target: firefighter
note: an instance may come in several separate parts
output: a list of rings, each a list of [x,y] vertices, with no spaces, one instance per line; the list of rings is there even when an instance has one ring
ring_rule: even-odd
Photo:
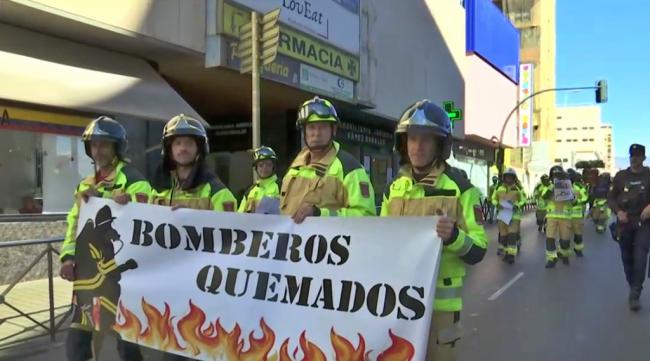
[[[497,208],[493,205],[491,200],[494,193],[499,186],[498,182],[499,180],[500,179],[496,176],[492,176],[492,184],[489,186],[488,191],[487,203],[488,207],[488,221],[489,225],[494,223],[495,208]]]
[[[60,254],[60,258],[62,262],[60,274],[63,279],[70,281],[75,281],[77,276],[75,269],[76,234],[81,202],[87,202],[90,197],[109,198],[122,205],[132,201],[144,203],[148,201],[151,189],[149,184],[139,171],[129,164],[126,157],[127,145],[127,136],[126,131],[122,125],[108,116],[101,116],[90,123],[85,129],[82,136],[86,155],[91,158],[94,165],[95,172],[80,182],[74,194],[75,201],[67,217],[68,227]],[[73,316],[66,342],[66,354],[69,361],[84,361],[94,357],[93,342],[93,327]],[[118,340],[117,345],[119,355],[121,360],[136,361],[143,360],[138,345]],[[110,309],[115,310],[117,305],[107,305]],[[73,293],[79,287],[73,286]],[[78,314],[78,305],[74,314]]]
[[[551,184],[542,196],[547,204],[546,246],[546,268],[554,268],[557,262],[558,256],[565,265],[569,265],[570,249],[570,242],[572,235],[572,221],[571,217],[573,204],[575,197],[572,185],[568,176],[561,166],[553,166],[549,173]],[[559,254],[556,245],[556,240],[559,238],[560,245]]]
[[[596,185],[592,188],[590,197],[593,205],[590,210],[590,215],[596,226],[597,233],[601,234],[605,232],[607,220],[611,217],[611,210],[609,209],[607,197],[612,183],[611,178],[609,173],[603,173],[599,175]]]
[[[209,152],[209,145],[206,131],[202,123],[198,120],[182,114],[173,117],[165,124],[161,141],[161,162],[157,167],[151,182],[153,189],[150,201],[154,204],[172,207],[172,211],[184,208],[222,212],[234,212],[236,208],[236,199],[229,189],[223,184],[217,176],[210,171],[205,163],[205,159]],[[186,357],[164,352],[162,359],[166,361],[178,361],[191,360]]]
[[[501,184],[494,193],[492,197],[492,203],[498,210],[498,212],[503,212],[505,207],[509,208],[513,213],[509,223],[497,216],[499,232],[499,248],[503,250],[504,256],[503,260],[509,264],[513,264],[518,253],[520,245],[520,239],[519,232],[523,209],[526,203],[526,198],[523,192],[517,184],[517,175],[515,169],[509,168],[504,171]]]
[[[626,279],[630,287],[630,291],[628,300],[630,309],[635,312],[641,309],[640,298],[646,273],[650,243],[650,168],[643,166],[646,158],[644,145],[634,144],[629,148],[630,160],[630,167],[617,173],[614,179],[612,189],[608,197],[609,205],[617,217],[615,236],[619,244]]]
[[[547,209],[547,205],[545,200],[542,196],[546,191],[550,185],[550,179],[548,175],[544,174],[541,178],[539,183],[535,187],[533,195],[537,204],[536,215],[536,220],[538,228],[538,232],[542,233],[545,232],[546,217]]]
[[[447,114],[443,109],[427,100],[422,100],[408,107],[401,117],[395,132],[395,150],[399,153],[403,167],[384,195],[381,210],[381,216],[428,216],[441,215],[436,227],[437,235],[442,239],[443,247],[438,274],[436,294],[426,360],[446,361],[456,359],[457,343],[461,337],[459,324],[462,307],[461,291],[465,274],[465,265],[474,265],[482,260],[486,252],[487,240],[483,226],[479,223],[482,217],[480,202],[480,193],[462,173],[459,169],[451,167],[446,161],[450,156],[452,144],[451,125]]]
[[[153,204],[169,206],[174,210],[184,208],[232,212],[236,211],[236,200],[233,194],[220,180],[217,176],[210,171],[205,163],[205,158],[209,152],[209,148],[206,130],[201,122],[184,114],[180,114],[170,119],[165,125],[161,142],[161,161],[156,170],[151,182],[153,189],[151,200]]]
[[[264,198],[275,198],[279,199],[280,193],[278,183],[278,178],[276,174],[277,156],[275,152],[272,148],[266,146],[262,146],[254,150],[253,155],[253,166],[258,177],[254,185],[248,189],[244,195],[240,204],[238,212],[245,213],[254,213],[259,202]]]
[[[341,149],[339,143],[334,141],[340,120],[332,103],[317,96],[303,103],[298,112],[297,127],[301,132],[304,140],[305,146],[292,162],[282,182],[280,209],[281,214],[288,215],[297,223],[302,223],[307,216],[376,216],[374,191],[368,175],[362,165],[351,155]]]
[[[577,257],[583,257],[584,253],[584,242],[583,238],[584,222],[586,207],[589,199],[587,187],[583,184],[581,174],[572,169],[568,169],[568,173],[573,185],[573,189],[575,196],[571,213],[571,220],[574,245],[574,252]]]

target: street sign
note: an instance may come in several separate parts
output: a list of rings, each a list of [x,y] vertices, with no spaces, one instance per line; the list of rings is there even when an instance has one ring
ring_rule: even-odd
[[[252,72],[253,64],[252,58],[257,57],[260,66],[268,65],[274,61],[277,55],[280,35],[279,19],[281,10],[277,8],[263,15],[251,16],[251,20],[240,27],[239,32],[239,42],[237,48],[237,55],[241,60],[240,74]]]

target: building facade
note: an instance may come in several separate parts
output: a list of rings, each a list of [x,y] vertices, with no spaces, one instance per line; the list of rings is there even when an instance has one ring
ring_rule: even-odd
[[[507,15],[520,32],[520,61],[522,67],[529,66],[532,70],[531,83],[533,92],[555,88],[556,68],[556,0],[492,0]],[[556,103],[556,96],[554,92],[549,92],[535,97],[529,105],[532,110],[533,126],[531,130],[531,142],[522,147],[512,150],[507,158],[511,165],[522,171],[526,177],[524,185],[529,191],[533,188],[542,174],[547,173],[553,162],[553,158],[549,155],[554,153],[555,142],[556,117],[555,113]],[[521,140],[521,126],[524,122],[519,118],[519,132]],[[519,114],[520,118],[526,114]]]
[[[605,165],[604,170],[614,174],[613,153],[612,125],[602,123],[600,106],[574,106],[570,107],[557,107],[555,150],[553,162],[573,169],[578,161],[602,160]]]

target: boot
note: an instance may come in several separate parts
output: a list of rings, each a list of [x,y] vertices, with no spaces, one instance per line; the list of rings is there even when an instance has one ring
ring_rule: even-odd
[[[578,257],[582,258],[584,255],[582,251],[583,250],[576,250],[578,249],[574,250],[577,257]]]
[[[559,258],[563,261],[561,262],[565,265],[569,265],[570,264],[569,257],[564,255],[559,255]]]
[[[505,262],[511,265],[514,264],[515,260],[515,256],[511,254],[509,254],[505,256],[504,259]]]
[[[640,303],[640,299],[641,289],[636,287],[630,289],[629,300],[629,306],[631,311],[635,312],[639,311],[641,307]]]
[[[555,259],[551,260],[547,260],[545,267],[545,268],[550,269],[555,267],[557,260]]]

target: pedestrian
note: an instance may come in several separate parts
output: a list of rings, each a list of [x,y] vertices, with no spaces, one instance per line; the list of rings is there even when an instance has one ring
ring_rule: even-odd
[[[536,214],[536,221],[538,228],[538,232],[543,233],[545,232],[547,205],[546,200],[542,196],[550,186],[550,179],[548,175],[544,174],[540,179],[540,183],[537,184],[534,190],[533,194],[537,205]]]
[[[253,166],[258,178],[253,186],[248,189],[245,193],[240,204],[238,212],[245,213],[255,213],[258,206],[264,197],[279,200],[280,194],[278,182],[278,178],[276,174],[277,156],[275,152],[272,148],[265,146],[261,146],[253,151]]]
[[[608,205],[607,197],[612,183],[611,177],[609,173],[604,173],[599,175],[596,185],[592,188],[590,196],[593,205],[590,210],[591,217],[596,226],[596,232],[600,234],[604,233],[606,230],[606,225],[607,221],[611,216],[611,211]]]
[[[557,165],[552,167],[549,173],[551,184],[542,196],[547,202],[546,246],[546,268],[554,268],[557,262],[558,256],[565,265],[569,265],[570,249],[570,245],[572,234],[572,208],[575,197],[573,188],[570,179],[568,175],[561,166]],[[558,253],[556,241],[559,239],[560,248]]]
[[[503,260],[509,264],[514,264],[520,245],[520,238],[519,233],[521,220],[526,202],[526,198],[522,190],[517,184],[517,172],[512,168],[507,168],[502,175],[502,184],[497,188],[492,197],[492,203],[498,210],[497,218],[498,222],[499,234],[498,238],[499,248],[504,256]],[[512,212],[512,217],[506,220],[498,215],[503,212]]]
[[[381,209],[381,216],[439,216],[435,234],[442,240],[443,247],[437,277],[433,316],[429,335],[426,359],[440,361],[456,361],[456,350],[461,337],[460,318],[463,304],[461,294],[466,265],[473,265],[481,261],[486,253],[487,239],[483,226],[479,192],[461,172],[447,163],[452,147],[451,125],[448,115],[442,108],[427,100],[422,100],[408,107],[401,117],[395,131],[395,150],[399,153],[403,166],[385,194]]]
[[[583,234],[586,207],[589,200],[588,190],[582,179],[582,175],[573,169],[569,169],[568,172],[570,178],[573,186],[573,190],[575,197],[571,212],[571,218],[574,247],[574,252],[577,257],[583,257],[585,244],[584,245]]]
[[[486,201],[488,206],[488,221],[489,225],[494,223],[494,219],[496,207],[492,204],[492,196],[496,190],[499,186],[498,182],[499,178],[497,176],[493,176],[492,179],[492,183],[489,187],[488,192],[488,196]]]
[[[303,103],[298,112],[297,127],[301,132],[304,140],[305,146],[291,163],[282,183],[280,209],[281,214],[288,215],[297,223],[302,223],[306,217],[315,216],[372,216],[376,214],[374,191],[368,175],[362,165],[353,156],[341,149],[340,144],[334,140],[340,120],[334,107],[330,101],[315,97]]]
[[[630,289],[628,301],[631,311],[638,311],[641,307],[640,298],[646,273],[650,243],[650,169],[644,166],[645,157],[645,147],[640,144],[632,144],[629,149],[630,161],[630,167],[617,173],[613,181],[613,185],[608,197],[609,205],[617,217],[615,237],[619,243],[624,271]]]
[[[79,183],[74,194],[75,202],[68,214],[67,219],[68,226],[63,245],[60,252],[61,266],[60,274],[63,279],[73,281],[77,280],[75,255],[76,245],[76,234],[81,202],[87,202],[90,197],[97,197],[111,199],[117,203],[123,205],[131,201],[144,203],[148,201],[151,189],[149,184],[138,170],[128,163],[126,156],[127,146],[127,136],[126,131],[122,125],[108,116],[101,116],[90,123],[85,129],[82,136],[86,155],[92,159],[95,171]],[[93,347],[93,337],[99,335],[94,332],[94,328],[88,321],[86,317],[75,317],[81,314],[80,306],[74,305],[73,318],[66,341],[66,354],[69,361],[83,361],[95,358],[98,347]],[[117,344],[118,353],[121,360],[126,361],[139,361],[143,359],[138,345],[118,339]],[[114,314],[117,305],[109,305],[101,304]],[[101,342],[97,336],[94,343],[98,346]],[[73,285],[73,292],[77,291]],[[102,302],[111,302],[107,299]]]

